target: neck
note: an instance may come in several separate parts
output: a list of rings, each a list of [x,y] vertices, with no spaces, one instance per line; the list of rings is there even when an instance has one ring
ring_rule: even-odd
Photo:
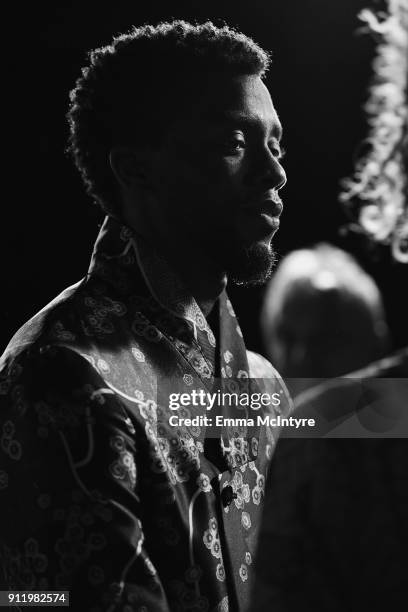
[[[204,315],[207,318],[211,312],[218,298],[227,285],[227,279],[225,271],[223,271],[209,258],[205,256],[199,251],[188,249],[188,251],[179,252],[173,248],[166,253],[166,258],[183,281],[186,286],[190,291]]]
[[[136,216],[136,208],[129,205],[124,217],[125,223],[143,235],[154,244],[177,273],[191,293],[206,318],[210,314],[218,298],[226,286],[227,282],[226,272],[198,247],[194,240],[184,236],[182,240],[170,240],[173,235],[171,231],[160,232],[146,219],[142,220]]]

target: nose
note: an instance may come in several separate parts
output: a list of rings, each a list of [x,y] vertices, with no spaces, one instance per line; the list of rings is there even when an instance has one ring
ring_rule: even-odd
[[[256,176],[260,186],[265,190],[270,189],[279,190],[286,184],[287,180],[285,171],[279,159],[273,153],[268,146],[265,146],[262,152],[257,159],[256,170]]]

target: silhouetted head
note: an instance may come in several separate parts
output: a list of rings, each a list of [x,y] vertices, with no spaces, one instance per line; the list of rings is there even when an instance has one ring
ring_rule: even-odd
[[[269,55],[247,36],[226,26],[220,28],[209,22],[193,25],[184,21],[173,21],[155,26],[147,25],[115,38],[111,45],[90,52],[89,61],[71,94],[71,106],[68,116],[71,130],[70,149],[89,192],[107,213],[118,217],[165,251],[184,245],[186,251],[204,253],[211,258],[237,282],[261,282],[269,275],[274,259],[271,241],[278,228],[282,205],[278,192],[287,180],[280,162],[281,154],[280,143],[282,128],[264,80],[270,61]]]
[[[282,375],[289,377],[332,377],[345,374],[361,367],[384,354],[388,343],[388,332],[380,293],[375,283],[348,253],[327,244],[319,244],[314,248],[294,251],[283,259],[267,288],[262,314],[262,325],[267,352]]]

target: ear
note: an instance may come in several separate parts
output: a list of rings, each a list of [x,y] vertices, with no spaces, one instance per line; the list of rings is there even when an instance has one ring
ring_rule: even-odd
[[[118,182],[123,189],[127,190],[134,187],[141,188],[146,188],[149,184],[149,159],[147,151],[139,151],[131,147],[119,146],[113,148],[109,154],[109,159],[111,168]]]

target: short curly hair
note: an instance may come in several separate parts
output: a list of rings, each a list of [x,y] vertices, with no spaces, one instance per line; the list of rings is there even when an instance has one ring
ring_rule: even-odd
[[[70,130],[68,149],[81,175],[89,195],[98,202],[106,213],[114,215],[118,208],[118,194],[117,185],[109,164],[109,152],[113,146],[131,144],[158,146],[169,121],[180,114],[180,101],[183,109],[193,98],[194,90],[207,75],[215,72],[233,75],[254,74],[264,78],[270,64],[270,55],[250,38],[228,26],[217,27],[210,21],[194,25],[182,20],[174,21],[136,27],[129,32],[114,38],[111,44],[88,52],[89,64],[82,69],[82,75],[76,82],[76,86],[70,93],[70,106],[67,114]]]

